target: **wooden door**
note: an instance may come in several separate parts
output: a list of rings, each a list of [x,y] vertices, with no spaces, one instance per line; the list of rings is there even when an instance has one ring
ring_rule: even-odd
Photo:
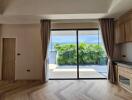
[[[15,80],[15,53],[16,43],[16,39],[14,38],[3,38],[3,51],[2,55],[3,53],[2,57],[3,55],[2,64],[2,80]]]
[[[119,24],[119,22],[118,20],[115,24],[115,43],[118,43],[116,44],[120,43],[124,43],[125,41],[125,25],[123,24]]]
[[[128,20],[130,21],[125,22],[125,26],[126,38],[127,43],[128,42],[132,42],[132,20]]]
[[[119,25],[119,41],[120,43],[124,43],[125,41],[125,35],[126,37],[125,32],[125,27],[124,23],[120,24]]]

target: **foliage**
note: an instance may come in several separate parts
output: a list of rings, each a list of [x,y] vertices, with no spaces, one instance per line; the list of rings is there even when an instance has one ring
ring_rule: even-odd
[[[105,53],[103,47],[100,45],[96,44],[80,43],[79,46],[79,64],[98,64],[100,59],[105,57]],[[61,65],[66,64],[77,64],[77,48],[76,44],[57,44],[56,43],[55,48],[57,52],[57,63]]]

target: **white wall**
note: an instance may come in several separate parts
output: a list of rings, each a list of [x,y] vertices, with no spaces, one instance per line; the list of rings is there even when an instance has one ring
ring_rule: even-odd
[[[121,49],[122,47],[121,52],[122,50],[121,55],[126,55],[126,57],[122,57],[123,60],[132,62],[132,43],[126,43],[121,45],[123,46],[121,47]]]
[[[40,25],[38,24],[31,25],[33,24],[25,25],[14,25],[10,24],[12,25],[2,25],[2,37],[5,38],[16,38],[16,59],[15,74],[16,74],[15,79],[18,80],[36,80],[41,79],[42,65],[42,59],[41,44],[40,29]],[[27,72],[27,68],[28,69],[32,70],[29,72]],[[22,54],[19,56],[18,57],[17,53],[18,53]]]

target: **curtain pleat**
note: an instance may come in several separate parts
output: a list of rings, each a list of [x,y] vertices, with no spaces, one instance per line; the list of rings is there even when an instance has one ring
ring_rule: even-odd
[[[0,24],[0,66],[2,69],[2,37],[1,39],[2,33],[2,24]]]
[[[39,21],[41,22],[41,33],[42,47],[42,51],[43,63],[42,76],[42,82],[44,83],[49,79],[47,78],[48,76],[47,77],[48,70],[47,66],[48,68],[47,62],[47,58],[48,46],[50,39],[50,35],[51,21],[49,20],[43,20]]]
[[[100,24],[101,30],[102,35],[104,44],[108,58],[108,68],[109,66],[108,75],[108,79],[111,81],[109,82],[116,83],[116,71],[113,63],[114,57],[114,44],[115,46],[114,39],[114,19],[113,18],[109,19],[111,18],[107,19],[101,19],[99,20]]]

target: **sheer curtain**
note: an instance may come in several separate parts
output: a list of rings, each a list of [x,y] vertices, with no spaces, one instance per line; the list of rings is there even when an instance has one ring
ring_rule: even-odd
[[[114,45],[115,47],[114,40],[114,19],[112,18],[108,18],[110,19],[101,19],[99,20],[101,29],[102,36],[103,38],[104,44],[108,58],[108,68],[109,66],[108,75],[108,79],[111,81],[109,82],[115,83],[116,81],[116,71],[113,63],[114,57]]]
[[[42,52],[43,62],[42,77],[42,82],[44,83],[49,79],[47,78],[48,76],[47,77],[48,70],[47,66],[48,67],[47,63],[48,65],[47,59],[48,47],[50,39],[50,35],[51,21],[50,20],[46,20],[44,19],[40,21],[41,23],[41,33],[42,47]]]

